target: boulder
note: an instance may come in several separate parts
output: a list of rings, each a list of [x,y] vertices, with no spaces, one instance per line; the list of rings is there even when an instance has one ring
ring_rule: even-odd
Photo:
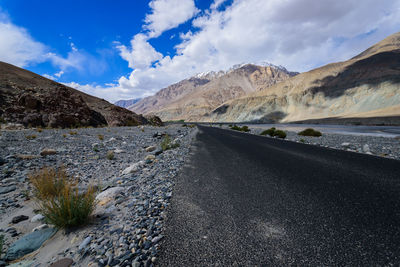
[[[366,153],[371,152],[370,148],[368,144],[365,144],[363,147],[363,152]]]
[[[138,161],[140,162],[137,162],[131,165],[122,171],[122,175],[124,175],[136,172],[145,164],[143,161]]]
[[[102,206],[106,204],[112,200],[119,194],[124,190],[123,187],[112,187],[100,193],[96,196],[96,200],[98,201],[98,205]]]
[[[9,247],[6,254],[5,259],[9,261],[15,260],[38,249],[44,242],[50,238],[58,231],[54,228],[47,228],[41,230],[30,233],[25,235],[18,240]]]

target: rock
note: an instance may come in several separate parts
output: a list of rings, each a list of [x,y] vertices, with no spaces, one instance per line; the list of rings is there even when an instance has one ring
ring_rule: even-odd
[[[159,242],[163,237],[164,236],[160,235],[156,237],[155,236],[152,240],[152,243],[155,244]]]
[[[57,154],[57,151],[53,149],[46,148],[44,149],[40,152],[41,157],[42,156],[54,155]]]
[[[116,196],[124,190],[123,187],[112,187],[100,193],[96,196],[96,200],[98,201],[98,205],[102,206],[106,204],[115,198],[115,196]]]
[[[0,187],[0,194],[5,194],[16,190],[16,186],[12,185],[13,186]]]
[[[38,158],[40,157],[37,155],[31,155],[20,154],[16,155],[16,158],[23,160],[29,160],[33,159]]]
[[[11,222],[14,224],[16,224],[22,221],[30,219],[29,218],[29,216],[24,215],[20,215],[18,216],[14,216],[16,217],[12,218]]]
[[[363,152],[366,153],[371,152],[370,149],[369,145],[367,144],[366,143],[363,147]]]
[[[148,115],[150,116],[145,116],[145,117],[149,122],[152,126],[162,126],[164,125],[161,119],[158,117],[154,115]]]
[[[163,151],[161,148],[159,151],[158,149],[155,153],[156,156],[161,155],[159,154],[163,153]]]
[[[146,151],[147,152],[151,152],[155,150],[156,150],[156,146],[150,146],[145,149]]]
[[[89,236],[85,238],[79,246],[78,248],[79,252],[82,252],[87,246],[87,245],[91,242],[92,238],[93,237]]]
[[[108,142],[112,142],[116,140],[116,138],[112,137],[108,140]]]
[[[146,161],[154,161],[155,160],[155,156],[153,155],[147,155],[145,158]]]
[[[348,148],[352,145],[350,143],[346,142],[345,142],[340,145],[344,148]]]
[[[22,261],[8,265],[8,267],[29,267],[38,266],[34,264],[34,261]]]
[[[69,258],[64,258],[62,259],[61,259],[51,264],[49,267],[68,267],[72,265],[73,264],[73,260]]]
[[[36,227],[31,231],[33,232],[41,230],[49,227],[49,225],[47,224],[43,224],[41,225]]]
[[[130,173],[137,172],[145,163],[142,161],[138,161],[140,162],[137,162],[129,166],[129,167],[122,171],[122,175],[125,175]]]
[[[34,223],[37,222],[42,221],[45,217],[41,214],[36,214],[36,215],[32,217],[30,221]]]
[[[3,159],[5,158],[0,157],[0,166],[5,164],[6,162],[7,164],[7,160]]]
[[[15,260],[23,256],[36,250],[47,240],[55,234],[57,230],[54,228],[48,228],[30,233],[25,235],[10,246],[6,254],[5,259],[9,261]]]
[[[115,148],[114,153],[119,154],[124,152],[124,151],[120,149],[116,149]]]

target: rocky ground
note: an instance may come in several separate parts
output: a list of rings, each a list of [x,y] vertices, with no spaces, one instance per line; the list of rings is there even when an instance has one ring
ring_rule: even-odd
[[[196,128],[169,125],[165,127],[155,127],[85,128],[70,130],[32,130],[0,131],[0,234],[5,237],[2,259],[21,261],[22,255],[33,252],[22,258],[23,265],[17,266],[48,266],[57,262],[57,266],[79,266],[151,266],[157,263],[158,242],[163,238],[162,231],[166,208],[172,195],[173,179],[183,164],[189,151],[191,140],[195,137]],[[82,228],[71,231],[56,230],[50,225],[46,225],[41,215],[37,214],[37,206],[32,195],[32,189],[27,178],[28,174],[44,166],[59,166],[64,165],[69,173],[79,178],[82,189],[90,184],[98,187],[97,206],[91,222]],[[169,134],[173,143],[179,143],[179,147],[163,151],[160,147],[164,134]],[[107,159],[108,151],[114,151],[114,159]],[[6,264],[0,261],[0,266]]]
[[[350,151],[354,152],[363,153],[400,160],[400,137],[379,137],[356,135],[322,133],[322,137],[311,137],[299,136],[297,132],[289,131],[285,131],[287,135],[286,140],[308,144]],[[249,133],[259,135],[264,129],[257,127],[249,127],[250,131]],[[230,128],[226,125],[221,126],[226,129]],[[272,137],[266,136],[267,139]],[[213,127],[219,127],[218,125]]]

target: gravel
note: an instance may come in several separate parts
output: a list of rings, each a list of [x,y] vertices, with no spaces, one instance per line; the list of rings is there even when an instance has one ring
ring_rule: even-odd
[[[27,201],[31,196],[32,189],[28,181],[28,174],[45,166],[65,166],[68,173],[79,179],[80,187],[85,188],[90,185],[97,185],[100,189],[98,201],[103,203],[97,206],[92,222],[83,229],[74,230],[74,233],[80,241],[66,247],[61,251],[51,251],[52,259],[48,264],[64,258],[72,258],[78,267],[90,264],[90,266],[153,266],[157,261],[159,242],[162,238],[162,232],[166,209],[172,195],[173,179],[183,165],[188,154],[191,142],[195,135],[196,128],[169,125],[165,127],[154,127],[150,126],[138,127],[61,129],[45,129],[41,132],[30,130],[2,131],[0,138],[0,160],[1,165],[0,183],[0,217],[6,219],[6,214],[17,211],[27,206]],[[166,133],[179,145],[163,152],[160,145]],[[6,248],[18,239],[17,232],[9,230],[6,234]],[[114,158],[107,157],[108,151],[114,151]],[[41,216],[36,216],[38,226]],[[0,233],[6,230],[0,228]],[[72,234],[67,231],[65,235]]]

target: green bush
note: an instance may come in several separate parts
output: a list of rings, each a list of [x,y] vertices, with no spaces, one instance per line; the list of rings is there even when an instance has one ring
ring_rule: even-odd
[[[284,131],[280,130],[275,130],[274,134],[272,135],[275,137],[282,138],[280,139],[285,139],[287,135],[286,134]]]
[[[233,130],[245,132],[249,132],[251,130],[247,127],[249,126],[238,127],[240,126],[234,125],[231,127],[229,127]]]
[[[272,128],[265,130],[259,134],[262,135],[268,135],[272,137],[273,135],[274,137],[274,133],[276,129],[277,128],[273,127]]]
[[[112,151],[108,151],[106,157],[108,158],[106,159],[113,160],[115,156],[114,157],[114,152]]]
[[[53,168],[45,168],[40,171],[29,176],[31,182],[34,187],[36,199],[40,209],[40,211],[45,217],[46,221],[54,225],[59,228],[64,228],[73,227],[85,224],[88,220],[95,207],[95,191],[94,187],[89,187],[84,193],[80,193],[78,187],[78,183],[73,181],[67,174],[64,168],[60,168],[57,170]]]
[[[298,135],[303,136],[319,137],[323,135],[322,134],[320,131],[317,131],[311,128],[308,128],[298,133]]]

